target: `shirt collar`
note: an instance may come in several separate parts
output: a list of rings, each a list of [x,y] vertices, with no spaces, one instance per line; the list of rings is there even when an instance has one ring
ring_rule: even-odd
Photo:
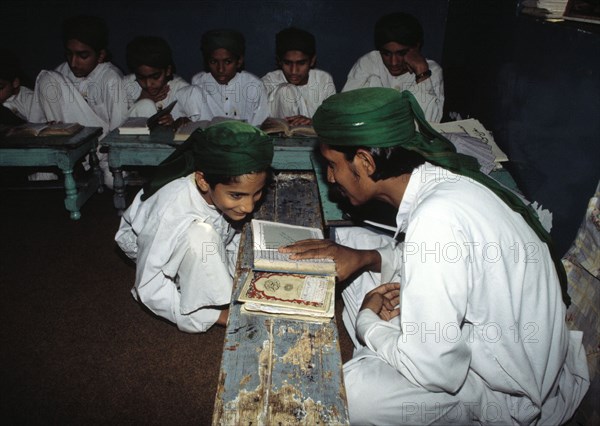
[[[423,174],[422,172],[425,167],[434,167],[430,164],[426,163],[414,169],[407,185],[396,216],[397,231],[394,237],[397,237],[399,233],[404,232],[407,227],[409,214],[413,208],[420,187],[423,182]]]

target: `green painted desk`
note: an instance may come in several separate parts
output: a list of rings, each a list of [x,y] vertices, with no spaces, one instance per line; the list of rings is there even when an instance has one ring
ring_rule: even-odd
[[[246,225],[242,235],[226,334],[213,415],[213,425],[344,425],[349,423],[338,332],[335,320],[325,323],[285,319],[272,316],[240,312],[240,305],[236,300],[253,263],[252,240],[250,226]],[[274,189],[267,191],[264,201],[253,217],[289,223],[322,228],[323,222],[319,205],[319,196],[314,172],[283,172],[276,175]]]
[[[159,128],[152,131],[150,135],[135,136],[129,135],[119,135],[118,130],[111,131],[100,143],[108,149],[108,161],[114,176],[114,205],[120,215],[126,207],[125,189],[125,181],[123,177],[123,167],[155,166],[171,154],[177,145],[182,143],[173,141],[173,132],[164,128]],[[287,170],[314,170],[316,174],[324,217],[326,224],[331,225],[349,222],[343,220],[342,213],[336,205],[329,200],[327,183],[324,179],[323,171],[314,153],[318,140],[311,138],[276,138],[274,142],[275,146],[275,152],[272,166],[276,171]]]
[[[54,136],[21,138],[11,137],[0,138],[0,166],[36,167],[57,166],[64,175],[64,185],[66,193],[66,197],[64,201],[66,209],[70,212],[70,218],[76,220],[81,217],[80,208],[90,197],[94,192],[102,190],[103,178],[98,163],[96,151],[98,139],[102,132],[102,128],[85,128],[73,136]],[[76,182],[73,176],[73,167],[89,153],[93,171],[92,176],[85,182]]]

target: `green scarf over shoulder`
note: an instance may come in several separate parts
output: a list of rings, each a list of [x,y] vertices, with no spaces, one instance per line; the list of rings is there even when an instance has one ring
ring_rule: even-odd
[[[313,124],[321,143],[334,146],[355,146],[384,148],[398,146],[418,153],[431,163],[478,182],[491,190],[513,210],[520,214],[540,239],[547,244],[561,284],[563,299],[566,305],[570,305],[570,298],[567,292],[567,276],[560,257],[556,255],[550,235],[542,226],[535,211],[511,191],[480,171],[478,161],[472,157],[456,152],[454,145],[430,126],[412,93],[407,91],[401,92],[388,88],[364,88],[334,95],[323,102],[313,117]]]

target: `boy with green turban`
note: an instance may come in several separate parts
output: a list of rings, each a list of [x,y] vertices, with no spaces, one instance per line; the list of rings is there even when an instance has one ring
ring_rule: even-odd
[[[281,249],[297,258],[326,257],[335,259],[339,281],[362,274],[344,289],[344,323],[358,343],[353,358],[343,367],[351,422],[359,424],[490,424],[561,424],[570,419],[590,385],[581,332],[568,330],[565,321],[565,276],[561,261],[553,253],[550,239],[533,212],[519,198],[479,171],[476,159],[456,153],[453,145],[430,127],[412,93],[373,87],[335,95],[324,102],[312,119],[320,140],[320,150],[327,163],[327,180],[338,187],[354,206],[376,198],[397,208],[396,223],[404,242],[391,241],[387,246],[370,247],[356,240],[356,249],[325,241],[309,240]]]
[[[175,323],[180,330],[187,332],[204,332],[214,324],[225,325],[227,320],[237,248],[237,229],[252,211],[263,193],[273,155],[273,144],[268,136],[251,125],[236,121],[228,121],[194,132],[187,142],[160,165],[154,179],[139,192],[131,205],[125,212],[115,239],[125,254],[136,262],[136,278],[132,293],[136,299],[157,315]]]

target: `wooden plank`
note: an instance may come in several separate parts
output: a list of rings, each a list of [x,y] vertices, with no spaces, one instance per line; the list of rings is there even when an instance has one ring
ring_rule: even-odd
[[[243,231],[226,335],[212,425],[257,425],[286,424],[309,425],[322,424],[341,425],[348,424],[348,418],[338,333],[335,321],[323,323],[282,319],[266,315],[246,314],[240,311],[241,305],[236,302],[243,282],[251,271],[252,261],[252,240],[250,226],[246,225]],[[314,173],[285,173],[277,174],[273,187],[266,196],[255,217],[270,220],[278,220],[293,224],[322,227],[322,218]]]

